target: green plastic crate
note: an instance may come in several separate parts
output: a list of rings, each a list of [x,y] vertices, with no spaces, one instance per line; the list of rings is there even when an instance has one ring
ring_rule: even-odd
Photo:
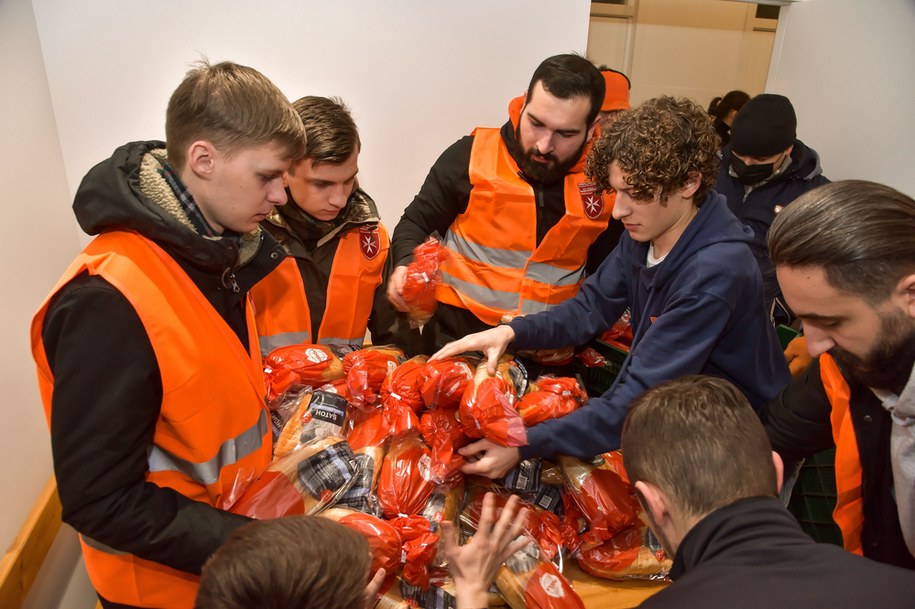
[[[834,462],[835,458],[835,448],[817,454],[807,459],[801,469],[790,500],[788,508],[800,523],[802,529],[816,541],[843,546],[842,535],[832,516],[836,503],[836,491]]]
[[[791,341],[802,333],[786,325],[778,325],[776,328],[777,335],[783,351]]]
[[[589,367],[576,360],[576,371],[582,380],[589,396],[600,396],[610,388],[621,370],[622,365],[628,353],[622,349],[598,339],[588,342],[588,347],[592,347],[606,359],[606,364],[601,367]]]

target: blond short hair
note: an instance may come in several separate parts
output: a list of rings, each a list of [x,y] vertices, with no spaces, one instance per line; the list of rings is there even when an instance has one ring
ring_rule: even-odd
[[[207,140],[222,152],[231,155],[243,149],[269,144],[278,144],[290,159],[300,158],[304,154],[306,143],[306,134],[301,120],[286,97],[269,79],[255,69],[230,62],[222,62],[211,66],[205,59],[192,68],[170,98],[166,114],[166,137],[169,160],[177,169],[186,163],[185,153],[189,145],[196,140]]]

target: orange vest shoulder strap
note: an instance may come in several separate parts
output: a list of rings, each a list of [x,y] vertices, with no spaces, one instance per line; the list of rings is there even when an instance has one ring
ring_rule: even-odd
[[[341,238],[336,251],[328,283],[325,309],[319,331],[318,342],[325,344],[341,343],[362,344],[366,333],[367,323],[372,311],[375,291],[383,280],[383,271],[389,248],[389,239],[383,224],[365,225],[350,230]]]
[[[833,516],[842,533],[845,548],[853,553],[862,554],[861,533],[863,525],[862,470],[857,442],[850,412],[850,388],[833,358],[827,354],[822,354],[819,360],[821,379],[832,408],[831,413],[831,423],[836,448],[835,469],[837,493],[837,501]]]

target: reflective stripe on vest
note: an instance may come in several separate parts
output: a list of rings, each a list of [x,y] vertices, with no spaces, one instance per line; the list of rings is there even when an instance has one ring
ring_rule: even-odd
[[[859,555],[863,554],[861,536],[863,525],[862,470],[855,433],[850,412],[850,387],[832,357],[824,353],[819,360],[821,379],[831,407],[830,417],[836,449],[835,466],[837,501],[833,516],[843,535],[843,542],[845,549]]]
[[[472,189],[465,212],[457,216],[442,241],[450,254],[441,265],[442,281],[437,291],[438,301],[470,310],[481,320],[491,325],[496,325],[504,314],[532,313],[547,310],[575,295],[585,276],[585,265],[589,247],[607,227],[613,204],[613,196],[601,196],[581,173],[568,174],[564,181],[565,214],[547,233],[538,247],[536,243],[536,205],[533,188],[519,176],[519,169],[505,146],[498,129],[476,129],[471,153],[469,173]]]
[[[162,404],[150,448],[150,469],[145,480],[162,487],[173,489],[191,499],[219,508],[233,499],[238,485],[259,475],[270,462],[271,436],[266,416],[262,370],[251,306],[246,307],[250,351],[246,352],[235,334],[177,263],[155,244],[133,232],[116,231],[97,236],[70,266],[32,321],[31,336],[45,413],[50,425],[54,380],[40,336],[49,301],[68,281],[84,271],[101,277],[122,293],[134,308],[147,333],[159,366],[163,392]],[[182,609],[193,607],[197,584],[196,576],[82,539],[86,567],[96,591],[112,602],[143,607]],[[166,455],[174,467],[162,467]]]
[[[341,236],[338,242],[327,287],[325,308],[316,342],[323,344],[363,344],[376,290],[383,280],[383,270],[389,247],[389,238],[381,224],[361,226],[351,229]],[[277,347],[316,341],[311,335],[311,317],[302,277],[294,257],[289,256],[269,275],[252,289],[261,352],[264,356]]]
[[[255,424],[234,438],[227,439],[219,449],[217,454],[210,459],[202,462],[193,462],[174,455],[157,446],[153,446],[148,459],[149,472],[180,472],[202,486],[208,486],[216,483],[219,479],[220,472],[225,464],[235,462],[255,452],[261,448],[263,438],[269,428],[267,413],[265,409]]]

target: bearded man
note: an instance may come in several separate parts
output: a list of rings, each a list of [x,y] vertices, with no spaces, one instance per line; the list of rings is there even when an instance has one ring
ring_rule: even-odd
[[[817,358],[797,380],[765,407],[761,415],[774,449],[787,461],[796,461],[835,445],[837,504],[833,517],[841,530],[846,549],[879,561],[915,569],[915,346],[915,200],[887,186],[865,181],[845,181],[821,186],[801,196],[778,215],[769,232],[769,250],[786,302],[803,322],[809,354]]]
[[[427,327],[431,347],[437,348],[454,339],[497,325],[504,317],[544,311],[575,295],[586,276],[595,270],[619,240],[623,225],[611,219],[613,194],[602,194],[584,176],[584,162],[591,139],[597,130],[605,92],[604,78],[595,66],[581,56],[566,54],[546,58],[535,71],[525,94],[509,102],[510,120],[501,128],[478,128],[445,150],[433,166],[418,194],[406,209],[393,234],[391,249],[395,268],[388,285],[388,296],[397,310],[408,310],[402,296],[406,269],[415,247],[433,233],[441,235],[449,255],[442,265],[442,284],[437,291],[438,309]]]

